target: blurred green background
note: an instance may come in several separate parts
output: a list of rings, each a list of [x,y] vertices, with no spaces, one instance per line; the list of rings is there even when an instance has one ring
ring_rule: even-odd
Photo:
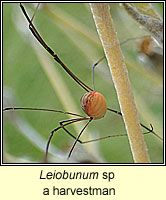
[[[48,108],[74,112],[85,116],[80,107],[80,98],[85,93],[52,58],[38,43],[33,37],[31,33],[28,29],[28,25],[18,3],[3,3],[3,107],[23,107]],[[76,75],[91,88],[92,82],[91,73],[92,65],[96,62],[104,55],[96,30],[88,3],[52,3],[47,5],[40,5],[34,20],[35,25],[45,41],[58,55],[75,75]],[[49,132],[58,126],[60,120],[68,119],[67,115],[56,113],[50,113],[34,111],[9,111],[4,113],[3,136],[4,162],[14,163],[25,162],[29,163],[34,162],[43,162],[46,143],[49,136]],[[147,126],[151,123],[156,133],[162,137],[163,131],[163,94],[162,61],[158,64],[153,64],[154,61],[147,56],[142,60],[140,60],[139,48],[140,40],[133,40],[123,44],[122,49],[128,70],[133,91],[141,122]],[[118,137],[97,142],[81,145],[77,145],[70,161],[66,160],[67,154],[74,140],[61,130],[53,137],[51,150],[50,162],[93,162],[116,163],[133,163],[132,155],[127,137]],[[103,119],[97,120],[92,122],[84,133],[82,140],[83,141],[109,135],[126,133],[121,117],[108,111],[106,115]],[[148,35],[125,11],[118,3],[111,3],[111,13],[119,40],[122,41],[128,38]],[[109,108],[119,110],[118,100],[116,94],[109,70],[105,60],[95,68],[95,89],[100,92],[105,96]],[[152,163],[163,163],[163,143],[152,134],[147,134],[145,139],[150,157]],[[31,17],[35,9],[36,4],[23,4]],[[74,135],[78,135],[78,131],[84,123],[78,127],[72,126],[68,128]],[[155,3],[154,6],[162,17],[162,4]],[[55,78],[54,73],[59,75]],[[57,78],[61,78],[61,82]]]

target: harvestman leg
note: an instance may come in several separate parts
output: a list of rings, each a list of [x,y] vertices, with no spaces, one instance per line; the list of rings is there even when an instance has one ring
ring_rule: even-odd
[[[68,159],[69,159],[76,145],[76,144],[83,132],[89,124],[93,119],[91,116],[90,118],[79,134],[75,140],[70,150],[68,155]]]
[[[75,140],[70,150],[68,155],[68,159],[69,159],[75,147],[77,142],[81,143],[79,144],[84,144],[92,142],[101,140],[114,137],[122,136],[126,136],[128,134],[118,134],[102,137],[99,138],[86,141],[83,141],[79,140],[79,139],[83,132],[89,124],[93,119],[94,118],[86,117],[80,117],[82,118],[77,118],[65,120],[59,122],[60,124],[60,126],[55,129],[51,131],[49,139],[47,145],[46,150],[45,161],[47,161],[47,158],[49,145],[53,136],[55,132],[62,128],[62,129],[66,131],[65,132],[75,139]],[[88,120],[88,121],[81,131],[80,132],[78,136],[76,137],[69,132],[65,127],[66,126],[67,126],[76,122],[82,121],[84,120]],[[152,129],[149,129],[149,131],[142,134],[147,134],[151,132],[153,132],[153,127],[151,126]]]
[[[128,134],[116,134],[108,136],[102,137],[99,138],[86,141],[82,141],[79,139],[81,135],[87,126],[92,120],[93,119],[89,117],[85,117],[81,115],[69,112],[65,112],[60,110],[49,109],[39,108],[33,108],[27,107],[29,108],[23,107],[6,107],[8,108],[4,108],[3,111],[16,110],[29,110],[40,111],[55,112],[64,114],[73,115],[78,117],[80,118],[75,118],[71,119],[63,120],[59,122],[60,126],[52,130],[49,137],[46,148],[45,160],[47,163],[47,158],[49,145],[54,134],[54,133],[60,129],[62,129],[69,135],[73,138],[75,139],[75,141],[72,146],[71,151],[72,152],[77,142],[81,143],[79,144],[84,144],[88,143],[105,139],[115,137],[121,136],[125,136]],[[66,127],[67,126],[76,122],[82,121],[84,120],[89,120],[80,133],[77,137],[76,137],[67,130]],[[144,133],[145,134],[147,134],[151,132],[155,134],[153,131],[153,127],[151,125],[151,129],[150,129],[146,127],[142,124],[141,125],[149,131]],[[112,111],[121,115],[121,113],[117,111],[113,110]],[[156,133],[156,136],[160,138],[162,141],[162,137],[161,139]],[[70,151],[69,154],[71,155]]]
[[[33,24],[32,21],[38,8],[39,4],[37,6],[35,10],[34,16],[33,14],[31,21],[22,3],[20,3],[20,6],[24,15],[29,23],[29,28],[32,33],[34,36],[39,42],[53,57],[64,69],[80,86],[88,92],[93,90],[90,88],[74,75],[64,64],[60,59],[54,52],[44,41]],[[92,77],[92,84],[94,89],[94,75],[93,77],[94,72],[93,72],[96,65],[103,60],[105,56],[98,61],[98,62],[93,65]],[[120,115],[122,115],[121,112],[120,112],[107,108],[107,110],[114,112]],[[142,124],[140,124],[141,126],[149,131],[151,130]],[[152,132],[155,135],[159,138],[162,139],[156,133]]]
[[[92,91],[92,89],[85,84],[69,70],[66,66],[58,56],[45,42],[42,38],[37,30],[33,24],[32,21],[34,17],[34,14],[31,21],[23,5],[21,4],[23,3],[20,3],[20,7],[24,15],[29,23],[29,28],[32,33],[34,36],[38,41],[47,51],[54,59],[57,63],[59,63],[68,74],[87,92]],[[37,9],[38,8],[36,8],[35,13]]]
[[[60,124],[60,126],[51,131],[50,136],[47,143],[46,150],[45,159],[47,162],[48,149],[52,138],[55,132],[62,128],[72,137],[76,140],[75,141],[72,146],[71,150],[70,150],[68,158],[69,158],[77,142],[83,143],[79,140],[79,139],[81,135],[85,129],[92,120],[94,118],[86,117],[80,117],[82,118],[77,118],[65,120],[59,122]],[[72,124],[76,122],[82,121],[84,120],[88,120],[87,124],[84,127],[81,131],[79,135],[76,137],[73,135],[66,129],[64,127],[68,125]],[[64,124],[65,123],[67,124]]]
[[[153,131],[153,127],[152,124],[150,124],[151,128],[152,129],[150,129],[143,124],[141,122],[140,125],[141,126],[147,130],[148,132],[147,133],[151,133],[150,132],[161,140],[163,140],[160,136]],[[121,116],[122,116],[122,113],[118,111],[108,108],[107,109],[107,110],[115,113]],[[145,133],[143,133],[143,134],[147,134]]]
[[[126,134],[114,134],[107,136],[94,139],[85,141],[78,140],[78,141],[80,144],[84,144],[92,142],[101,140],[113,137],[124,136],[128,135]],[[59,122],[60,124],[60,128],[64,128],[62,129],[65,130],[69,135],[75,139],[77,138],[69,132],[65,127],[66,125],[70,125],[68,124],[70,123],[63,125],[63,123],[68,122],[70,121],[68,120],[64,120]],[[153,127],[150,123],[151,128],[152,129],[150,129],[146,127],[142,124],[140,124],[141,126],[147,130],[149,131],[143,133],[144,135],[152,132],[154,134],[156,133],[154,132],[153,131]],[[82,120],[78,120],[78,118],[73,120],[76,120],[72,123],[79,121],[83,121]],[[86,120],[90,119],[88,118],[84,119]],[[115,111],[119,113],[121,112]],[[155,136],[159,137],[158,135]]]
[[[40,5],[40,3],[38,3],[35,10],[33,15],[31,19],[31,24],[33,20]]]

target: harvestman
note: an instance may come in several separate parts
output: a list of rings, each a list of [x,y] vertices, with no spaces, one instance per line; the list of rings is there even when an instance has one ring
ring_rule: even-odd
[[[79,139],[86,128],[93,120],[100,119],[104,117],[107,110],[115,113],[122,116],[122,113],[118,111],[108,108],[107,107],[106,101],[102,94],[98,92],[95,91],[94,86],[94,75],[93,77],[95,67],[104,57],[100,59],[97,63],[93,65],[92,74],[92,83],[93,89],[92,89],[85,84],[70,71],[58,56],[44,41],[35,27],[32,22],[39,5],[39,3],[37,7],[32,18],[33,19],[30,19],[22,3],[20,3],[20,7],[29,24],[29,28],[32,33],[34,36],[38,41],[48,52],[54,59],[57,63],[59,63],[64,70],[87,92],[82,96],[81,101],[81,106],[84,111],[88,116],[89,117],[87,117],[77,114],[69,112],[65,112],[60,110],[47,109],[41,108],[35,108],[13,107],[8,107],[3,109],[3,111],[14,110],[36,110],[45,111],[56,112],[71,115],[78,117],[76,118],[64,120],[59,122],[60,126],[51,131],[46,147],[45,160],[47,163],[47,158],[48,154],[49,146],[54,133],[60,129],[62,129],[68,134],[75,139],[75,140],[70,150],[68,155],[68,159],[69,159],[77,143],[78,142],[82,144],[83,144],[104,139],[112,137],[121,136],[125,136],[126,134],[108,136],[92,140],[86,141],[82,141]],[[86,120],[88,121],[80,132],[77,137],[76,137],[69,132],[65,127],[76,122],[82,121]],[[160,139],[162,140],[162,138],[155,133],[151,124],[151,129],[150,129],[141,123],[139,124],[149,132],[147,132],[143,133],[145,134],[152,133]]]

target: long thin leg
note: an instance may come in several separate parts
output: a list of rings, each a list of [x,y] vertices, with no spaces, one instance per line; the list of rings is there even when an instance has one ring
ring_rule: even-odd
[[[36,7],[35,11],[31,19],[31,23],[32,22],[35,16],[38,9],[40,5],[40,3],[38,3]]]
[[[28,110],[39,111],[56,112],[64,114],[67,114],[80,117],[80,118],[64,120],[60,121],[59,124],[60,122],[60,127],[57,128],[60,129],[58,128],[63,128],[63,130],[67,132],[69,135],[75,139],[77,138],[69,132],[65,127],[64,123],[71,121],[73,121],[77,122],[82,120],[81,118],[85,118],[84,116],[77,114],[69,112],[67,112],[59,110],[52,109],[38,108],[22,107],[6,107],[8,108],[4,108],[3,111],[18,110]],[[87,141],[83,141],[79,140],[77,141],[80,142],[82,144],[88,143],[101,140],[112,137],[121,136],[126,136],[126,134],[122,134],[120,135],[116,134],[114,135],[102,137],[95,139]],[[162,138],[156,134],[153,130],[153,128],[151,124],[151,129],[148,128],[142,124],[140,125],[147,130],[149,131],[145,133],[142,134],[147,134],[151,132],[162,140]],[[122,115],[120,112],[112,109],[108,109],[111,111],[117,114]],[[88,117],[84,120],[88,120],[89,119]]]
[[[82,118],[71,119],[60,121],[59,124],[60,122],[60,127],[64,129],[62,130],[65,130],[69,135],[75,139],[77,138],[69,132],[65,127],[65,126],[70,124],[73,123],[85,120],[88,120],[90,118],[88,117],[84,117]],[[78,140],[78,142],[82,143],[82,141]],[[67,122],[68,122],[67,124],[63,124]]]
[[[154,135],[159,138],[159,139],[163,141],[163,139],[157,134],[153,131],[151,131],[152,133]],[[147,130],[149,130],[150,132],[150,129],[141,123],[140,124],[141,126]],[[151,125],[150,123],[151,127],[153,126]]]
[[[57,112],[59,113],[72,115],[84,118],[84,116],[77,114],[69,112],[67,112],[59,110],[52,109],[38,108],[22,107],[6,107],[8,108],[4,108],[3,111],[18,110],[27,110],[42,111],[53,112]],[[149,125],[151,125],[151,129],[150,129],[141,123],[140,124],[141,126],[147,130],[149,131],[146,133],[142,133],[145,134],[152,132],[150,133],[152,133],[161,140],[163,140],[162,138],[153,131],[153,128],[151,124]],[[67,121],[68,120],[62,120],[64,121],[60,121],[60,125],[62,129],[63,128],[69,135],[75,139],[77,138],[71,134],[63,125],[63,123]],[[107,136],[105,137],[96,139],[88,141],[83,141],[79,140],[79,142],[83,144],[104,139],[108,137],[108,138],[110,137],[114,137],[112,136]],[[108,108],[106,109],[108,110],[122,116],[122,113],[118,111]],[[121,135],[123,136],[126,134]],[[78,119],[80,118],[76,118]],[[89,119],[88,117],[87,119]],[[80,120],[76,120],[78,121]],[[117,136],[119,136],[118,134]]]
[[[95,92],[94,81],[94,70],[97,65],[105,58],[106,58],[105,55],[97,61],[92,67],[92,87]],[[146,35],[146,36],[135,37],[131,37],[124,40],[120,42],[120,44],[121,46],[129,41],[134,40],[146,38],[151,36],[150,35]]]
[[[77,141],[81,144],[84,144],[98,141],[110,138],[122,136],[127,136],[127,134],[113,134],[115,135],[111,135],[107,136],[94,139],[86,141],[83,141],[79,140]],[[62,127],[69,135],[75,139],[77,138],[69,132],[63,125]],[[145,135],[153,132],[153,128],[151,124],[149,125],[151,125],[151,129],[148,128],[149,131],[147,132],[142,133]]]
[[[92,85],[93,91],[95,91],[94,80],[94,70],[97,65],[106,57],[104,56],[96,62],[92,67]]]
[[[125,136],[128,134],[117,134],[109,136],[107,136],[91,140],[87,141],[83,141],[79,140],[79,139],[83,132],[89,124],[93,119],[93,118],[77,118],[79,119],[74,119],[64,120],[60,122],[60,126],[55,129],[51,131],[48,141],[46,148],[45,161],[46,163],[47,161],[48,151],[51,140],[55,132],[62,128],[71,136],[75,139],[75,140],[70,150],[68,155],[68,159],[69,159],[75,147],[77,142],[80,142],[82,144],[93,142],[105,139],[111,138],[114,137]],[[89,120],[83,128],[77,137],[76,137],[73,135],[65,128],[64,127],[69,125],[73,123],[85,120],[88,120],[89,119]],[[151,127],[152,129],[147,132],[146,132],[142,134],[147,134],[153,131],[153,127]],[[62,124],[65,123],[67,124]]]
[[[163,139],[157,134],[152,130],[151,132],[151,129],[150,129],[146,126],[144,124],[140,123],[141,126],[153,134],[161,140],[163,141]],[[121,116],[122,116],[122,113],[118,111],[108,108],[106,109],[117,114]],[[151,123],[150,126],[152,127]]]
[[[59,110],[49,109],[37,108],[13,107],[7,107],[9,108],[4,108],[3,111],[16,110],[25,110],[44,111],[57,112],[65,114],[68,114],[80,117],[81,118],[76,118],[64,120],[60,121],[60,126],[55,129],[52,131],[51,132],[47,143],[46,150],[45,158],[45,162],[47,162],[47,158],[49,145],[53,136],[54,132],[55,132],[62,128],[72,137],[75,139],[75,143],[72,145],[74,145],[72,151],[73,151],[75,144],[76,146],[77,141],[82,144],[93,142],[109,138],[121,136],[126,136],[126,134],[117,135],[119,134],[117,134],[109,136],[102,137],[95,139],[87,141],[80,141],[78,136],[76,137],[69,132],[65,127],[73,123],[89,119],[89,117],[85,117],[74,113],[66,112]],[[151,126],[152,129],[150,129],[148,128],[149,131],[143,134],[149,134],[147,133],[153,132],[153,127]],[[82,133],[86,127],[85,126],[81,133],[82,135]],[[118,113],[117,112],[121,115],[121,113],[117,111],[114,112]],[[144,128],[144,125],[143,126]],[[70,154],[71,156],[71,153]]]
[[[7,108],[3,108],[3,111],[18,110],[26,110],[41,111],[54,112],[58,112],[59,113],[71,115],[80,117],[84,118],[84,116],[77,114],[69,112],[58,110],[53,109],[39,108],[24,107],[5,107]]]
[[[47,143],[45,157],[45,162],[47,162],[48,151],[51,140],[55,132],[62,128],[64,129],[64,127],[74,123],[77,122],[85,120],[87,120],[90,118],[88,117],[81,117],[83,118],[72,119],[64,120],[60,122],[60,126],[53,130],[51,132]],[[68,130],[67,133],[71,136],[76,139],[76,137],[72,135]],[[78,141],[81,143],[79,139]],[[65,124],[62,123],[67,123]]]
[[[45,49],[49,52],[52,57],[53,55],[54,60],[59,63],[68,74],[80,85],[83,89],[87,91],[88,92],[93,90],[85,84],[69,70],[66,66],[55,53],[45,42],[42,38],[37,30],[30,19],[23,5],[21,4],[23,3],[20,3],[20,7],[24,15],[29,23],[29,28],[32,33],[34,36]]]
[[[47,157],[49,145],[53,136],[54,132],[55,132],[62,128],[72,137],[75,139],[77,138],[69,132],[65,127],[66,126],[71,124],[77,122],[85,120],[87,120],[90,118],[88,117],[84,117],[84,116],[69,112],[65,112],[60,110],[51,109],[39,108],[21,107],[8,107],[3,109],[3,112],[13,110],[24,110],[43,111],[56,112],[64,114],[74,115],[75,116],[79,117],[81,118],[77,118],[65,120],[59,122],[60,124],[60,126],[55,129],[52,131],[51,131],[47,144],[46,149],[45,160],[47,163]],[[82,143],[82,141],[78,140],[78,142]],[[64,124],[65,123],[67,124]]]
[[[70,150],[68,155],[68,159],[69,159],[76,145],[76,144],[78,141],[80,137],[85,129],[93,119],[94,118],[90,118],[89,120],[79,134],[75,140]]]
[[[116,137],[123,136],[127,136],[127,134],[113,134],[115,135],[111,135],[103,137],[102,137],[95,139],[94,139],[87,141],[80,141],[82,145],[83,144],[84,144],[97,141],[106,139]],[[151,125],[151,130],[150,128],[148,132],[144,132],[143,134],[145,135],[150,133],[153,132],[153,128]]]

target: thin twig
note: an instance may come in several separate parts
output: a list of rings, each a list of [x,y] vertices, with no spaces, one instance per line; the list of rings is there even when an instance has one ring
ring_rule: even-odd
[[[129,79],[128,78],[128,74],[118,40],[116,34],[110,13],[109,4],[105,3],[91,3],[90,5],[99,36],[103,46],[107,60],[109,65],[113,80],[117,93],[119,102],[124,120],[129,139],[134,161],[137,163],[149,163],[150,161],[149,156],[147,152],[146,144],[145,144],[137,113],[131,88]]]

